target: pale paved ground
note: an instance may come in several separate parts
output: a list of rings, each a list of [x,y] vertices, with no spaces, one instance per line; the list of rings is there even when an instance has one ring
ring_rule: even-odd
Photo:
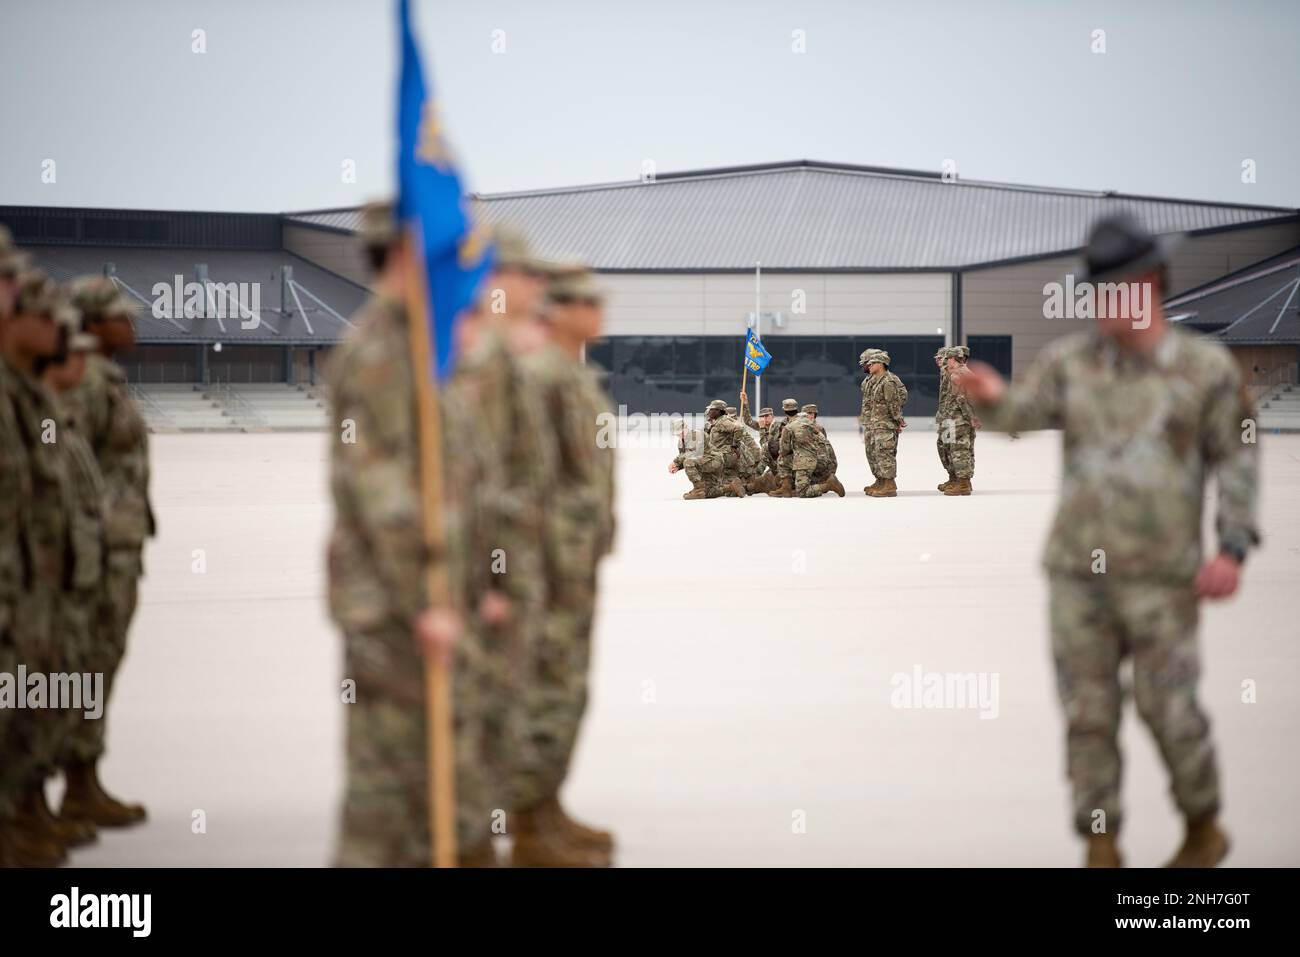
[[[620,460],[620,538],[604,573],[594,677],[595,696],[566,799],[582,816],[617,829],[627,865],[1069,865],[1078,853],[1067,825],[1061,732],[1044,633],[1044,586],[1035,563],[1053,505],[1058,441],[1054,434],[979,438],[976,497],[946,500],[933,490],[941,476],[930,432],[916,425],[902,441],[900,498],[865,499],[866,468],[855,434],[836,435],[847,499],[683,502],[684,476],[668,476],[664,449],[625,449]],[[315,865],[328,861],[341,769],[340,647],[323,611],[322,544],[329,523],[324,434],[155,436],[155,486],[162,536],[148,550],[143,603],[111,715],[109,783],[151,808],[151,822],[75,855],[80,864]],[[1295,738],[1300,731],[1300,659],[1295,594],[1300,572],[1300,435],[1264,438],[1263,550],[1250,561],[1243,595],[1205,615],[1203,696],[1220,746],[1235,864],[1300,865],[1300,781]],[[1155,750],[1129,705],[1126,711],[1126,851],[1133,864],[1157,864],[1178,839]],[[926,671],[998,673],[1000,693],[996,720],[968,710],[901,710],[890,707],[891,676],[920,666]],[[1258,682],[1258,704],[1239,703],[1244,678]],[[191,834],[193,810],[206,811],[207,834]],[[193,573],[194,549],[206,550],[207,573]],[[806,834],[791,833],[797,812],[806,818]]]

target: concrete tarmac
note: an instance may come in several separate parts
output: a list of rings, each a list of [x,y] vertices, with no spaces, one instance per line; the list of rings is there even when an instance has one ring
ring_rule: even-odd
[[[590,709],[565,799],[575,815],[618,831],[621,865],[864,866],[1076,865],[1082,852],[1069,827],[1063,741],[1045,629],[1045,583],[1036,563],[1054,507],[1059,465],[1058,434],[979,435],[973,497],[943,498],[932,430],[916,419],[900,444],[899,498],[879,501],[862,496],[870,479],[857,435],[833,432],[847,499],[681,501],[686,476],[667,474],[670,450],[645,446],[620,450],[618,548],[603,570]],[[77,865],[324,865],[330,858],[342,769],[341,650],[324,605],[324,543],[329,530],[328,434],[155,435],[154,492],[161,534],[148,548],[141,604],[110,712],[105,781],[113,792],[148,805],[150,821],[73,853]],[[1294,589],[1300,580],[1300,435],[1263,436],[1262,549],[1250,558],[1239,598],[1203,611],[1201,699],[1212,720],[1224,778],[1225,822],[1235,841],[1228,865],[1300,865],[1300,777],[1295,742],[1300,730],[1300,648]],[[1158,865],[1182,836],[1155,747],[1129,701],[1125,708],[1124,853],[1132,866]],[[935,682],[947,683],[947,696],[926,701],[923,691]]]

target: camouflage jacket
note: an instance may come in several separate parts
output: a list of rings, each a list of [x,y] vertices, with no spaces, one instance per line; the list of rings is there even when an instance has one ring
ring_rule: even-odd
[[[742,436],[745,432],[744,426],[739,421],[724,414],[711,420],[706,429],[705,448],[705,457],[722,463],[722,467],[728,470],[740,468]]]
[[[81,384],[62,400],[95,455],[102,477],[104,490],[103,515],[106,548],[140,548],[157,530],[149,496],[148,432],[144,419],[129,392],[124,372],[118,364],[104,356],[90,355]]]
[[[772,458],[776,460],[789,454],[789,442],[784,436],[785,429],[796,420],[797,414],[795,415],[787,415],[783,418],[774,420],[768,435],[768,447]]]
[[[789,445],[793,456],[792,467],[799,470],[826,467],[834,468],[836,464],[834,451],[831,447],[823,426],[814,420],[801,413],[785,431],[789,436]]]
[[[547,499],[549,559],[565,572],[579,573],[589,560],[579,548],[566,555],[563,536],[591,537],[595,561],[612,550],[615,528],[614,501],[614,443],[606,431],[612,403],[601,387],[595,366],[583,363],[552,343],[525,359],[524,364],[541,413],[550,422],[556,436],[556,478]]]
[[[1192,580],[1200,563],[1203,498],[1209,472],[1217,472],[1218,498],[1217,530],[1221,545],[1245,550],[1259,541],[1256,519],[1258,453],[1253,434],[1253,411],[1234,360],[1222,346],[1171,328],[1150,358],[1123,353],[1094,332],[1060,338],[1042,351],[1020,382],[1012,385],[1000,403],[981,413],[987,424],[1002,431],[1062,428],[1064,461],[1061,498],[1042,561],[1051,573],[1089,577],[1104,556],[1105,573],[1122,579],[1186,584]]]
[[[946,421],[951,420],[955,426],[973,426],[974,414],[970,401],[959,389],[953,388],[952,383],[967,373],[964,367],[959,367],[954,373],[944,369],[941,375],[940,396],[935,415],[936,425],[941,429]]]
[[[29,474],[26,507],[19,505],[22,515],[19,531],[27,574],[27,587],[62,591],[68,586],[71,568],[71,554],[69,544],[69,480],[61,444],[67,437],[67,428],[56,408],[53,395],[41,382],[7,366],[2,381],[25,450]]]
[[[679,436],[677,443],[678,454],[673,460],[675,465],[680,468],[684,468],[688,461],[697,461],[703,453],[704,447],[704,431],[700,429],[689,429],[684,436]]]
[[[450,581],[453,604],[463,609],[466,577],[462,564],[448,559],[464,552],[466,489],[472,487],[492,450],[477,441],[458,441],[457,428],[468,422],[457,391],[446,388],[441,396],[445,506],[442,511],[447,552],[435,556],[425,541],[419,480],[420,459],[417,403],[405,309],[396,301],[379,296],[363,306],[346,336],[331,356],[328,373],[333,429],[331,440],[331,486],[336,514],[328,548],[329,605],[332,617],[346,634],[392,628],[409,631],[411,620],[428,605],[427,579],[431,566],[441,561]]]
[[[738,439],[738,463],[742,475],[755,475],[764,468],[764,459],[762,450],[748,429],[742,427],[737,433]]]
[[[902,410],[907,400],[908,392],[898,376],[887,370],[878,376],[867,375],[861,384],[862,402],[859,422],[867,431],[898,431],[902,426]]]
[[[0,641],[8,641],[13,608],[18,599],[30,586],[30,573],[24,531],[32,498],[32,474],[29,455],[13,394],[19,387],[18,372],[12,369],[0,357]]]
[[[58,447],[64,458],[68,479],[70,542],[72,550],[71,587],[79,592],[95,592],[102,583],[105,547],[102,510],[105,492],[103,479],[97,462],[89,444],[77,429],[76,408],[63,401],[64,397],[56,397],[56,404],[66,425],[59,438]]]

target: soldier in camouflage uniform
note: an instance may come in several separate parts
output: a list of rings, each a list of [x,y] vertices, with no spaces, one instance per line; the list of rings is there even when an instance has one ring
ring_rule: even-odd
[[[762,407],[757,421],[751,416],[746,392],[742,391],[740,395],[740,413],[742,422],[749,428],[759,432],[758,444],[761,450],[764,474],[770,473],[779,485],[777,474],[777,459],[779,455],[779,439],[777,439],[773,411],[771,407]],[[777,440],[769,444],[769,437]]]
[[[953,383],[965,375],[969,349],[965,346],[953,346],[940,350],[941,368],[940,397],[935,417],[938,454],[950,480],[939,485],[938,489],[948,496],[963,496],[971,494],[971,481],[974,469],[974,442],[979,423],[973,412],[969,401],[959,388],[954,388]]]
[[[991,367],[977,362],[959,383],[992,428],[1024,430],[1055,427],[1064,429],[1062,496],[1043,560],[1049,579],[1052,649],[1067,728],[1067,765],[1073,792],[1073,824],[1088,842],[1088,865],[1119,866],[1117,838],[1121,826],[1119,728],[1122,697],[1120,662],[1131,656],[1136,708],[1154,736],[1171,779],[1173,799],[1186,821],[1185,841],[1169,863],[1173,866],[1214,866],[1228,853],[1228,839],[1216,822],[1222,797],[1209,726],[1194,694],[1200,668],[1196,637],[1199,599],[1223,599],[1235,593],[1246,553],[1259,542],[1256,520],[1258,454],[1253,431],[1253,409],[1234,360],[1224,347],[1171,326],[1160,308],[1167,266],[1164,247],[1127,215],[1104,219],[1094,226],[1086,252],[1087,281],[1132,283],[1144,292],[1150,310],[1139,316],[1133,306],[1098,320],[1096,330],[1059,339],[1042,351],[1020,382],[1008,387]],[[1205,484],[1212,471],[1218,479],[1218,554],[1203,561],[1201,534]]]
[[[536,803],[517,808],[513,861],[518,867],[560,864],[596,866],[611,863],[614,843],[611,833],[577,823],[562,810],[558,795],[569,769],[586,705],[599,563],[612,549],[615,531],[614,500],[614,453],[602,426],[613,404],[600,385],[597,371],[581,360],[586,343],[600,335],[603,318],[603,294],[588,270],[570,266],[557,269],[548,289],[545,316],[551,339],[544,348],[524,360],[533,397],[557,435],[557,473],[545,500],[547,608],[531,665],[526,698],[530,749],[519,774]]]
[[[491,434],[470,433],[476,414],[472,392],[455,381],[476,357],[467,355],[439,400],[443,443],[445,552],[432,554],[423,535],[415,381],[410,354],[404,245],[387,204],[372,204],[363,213],[362,241],[377,276],[374,298],[364,306],[330,361],[329,376],[334,427],[331,473],[335,518],[328,559],[330,613],[343,634],[347,718],[346,781],[336,859],[338,866],[425,866],[429,865],[428,774],[423,655],[446,655],[452,663],[458,847],[461,866],[493,866],[491,831],[494,811],[509,807],[508,772],[489,740],[488,721],[491,710],[523,689],[508,684],[522,662],[493,654],[478,620],[490,533],[488,512],[473,491],[501,469],[501,453]],[[432,606],[426,589],[429,571],[437,563],[445,563],[450,604]],[[460,347],[474,353],[474,343],[462,340]]]
[[[741,453],[743,426],[739,421],[726,415],[726,404],[721,400],[714,399],[706,407],[706,425],[704,450],[700,458],[700,469],[704,488],[688,493],[687,498],[714,498],[726,495],[745,497],[746,493],[741,471],[742,466]]]
[[[846,493],[835,475],[837,464],[834,452],[823,428],[816,422],[818,411],[815,403],[802,406],[801,413],[783,432],[783,441],[789,441],[796,497],[818,497],[831,490],[841,497]]]
[[[129,391],[124,371],[112,357],[135,346],[134,306],[107,277],[89,276],[74,280],[69,289],[73,305],[81,315],[83,330],[98,339],[100,352],[89,357],[80,384],[64,397],[77,428],[94,453],[103,481],[102,513],[104,550],[103,607],[93,648],[97,670],[104,674],[105,710],[126,648],[128,630],[136,608],[144,542],[157,532],[148,493],[149,473],[147,426]],[[103,753],[106,717],[84,724],[77,738],[76,757],[64,766],[67,783],[62,815],[90,820],[100,827],[125,827],[144,821],[147,813],[141,805],[119,801],[102,789],[97,768]]]
[[[0,657],[5,670],[12,675],[21,664],[31,672],[51,674],[63,671],[67,660],[56,630],[55,617],[67,573],[68,479],[57,443],[60,424],[51,395],[38,378],[41,367],[59,353],[60,333],[56,320],[60,306],[56,285],[39,272],[25,272],[14,278],[8,298],[8,313],[0,319],[0,447],[3,463],[4,552],[4,604],[0,608]],[[62,715],[51,709],[16,710],[0,708],[0,861],[13,866],[52,866],[66,859],[67,840],[44,804],[43,783],[54,764],[63,730]]]
[[[704,431],[690,428],[686,421],[678,419],[673,422],[672,431],[677,440],[677,454],[669,466],[670,475],[684,470],[692,486],[692,492],[703,487],[703,477],[699,467],[699,459],[704,449]],[[683,493],[684,498],[690,497],[691,492]]]
[[[780,484],[779,488],[769,493],[769,497],[794,497],[794,481],[791,460],[792,453],[790,444],[784,437],[784,431],[795,419],[799,412],[799,403],[793,398],[786,398],[781,402],[785,418],[775,421],[769,430],[767,444],[770,449],[775,449],[773,453],[776,463],[776,476]]]
[[[899,378],[888,369],[890,358],[886,351],[868,348],[860,357],[860,366],[868,373],[861,386],[862,402],[859,420],[863,430],[865,449],[869,467],[875,479],[873,484],[864,488],[864,492],[870,497],[893,497],[897,495],[896,476],[896,459],[898,436],[906,424],[902,414],[902,409],[907,399],[907,390]]]

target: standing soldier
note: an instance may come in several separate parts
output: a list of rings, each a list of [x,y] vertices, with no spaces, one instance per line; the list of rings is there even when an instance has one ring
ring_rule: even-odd
[[[103,608],[103,482],[94,453],[79,431],[79,411],[69,398],[83,379],[89,355],[98,350],[98,339],[81,331],[81,315],[69,302],[63,301],[58,316],[63,335],[63,349],[44,368],[42,377],[59,413],[51,450],[62,459],[61,468],[67,479],[66,496],[67,559],[63,593],[54,610],[54,632],[63,656],[63,668],[67,673],[98,675],[110,674],[116,659],[102,660],[104,646],[96,631]],[[38,826],[53,830],[68,848],[95,840],[96,828],[92,821],[63,815],[55,817],[45,804],[44,779],[67,767],[95,759],[101,739],[97,719],[87,718],[84,710],[70,709],[60,717],[55,746],[41,774],[41,782],[32,795],[30,807]]]
[[[157,531],[148,493],[149,475],[147,427],[128,389],[124,371],[112,358],[135,345],[134,307],[109,278],[88,276],[76,280],[69,286],[74,307],[80,312],[83,330],[98,339],[100,353],[90,356],[80,385],[67,397],[79,430],[93,451],[103,480],[104,610],[95,644],[104,675],[105,709],[126,648],[127,633],[136,608],[144,542]],[[79,740],[80,756],[65,766],[67,785],[62,812],[66,816],[91,820],[100,827],[124,827],[144,821],[147,813],[141,805],[121,802],[104,791],[96,768],[103,755],[106,717],[100,718]]]
[[[699,467],[699,459],[703,452],[704,431],[696,429],[691,429],[685,420],[678,419],[673,422],[673,433],[677,440],[677,455],[670,464],[669,469],[670,474],[684,470],[692,484],[692,490],[682,495],[684,499],[705,498],[703,477]]]
[[[55,320],[60,306],[55,285],[40,272],[25,272],[14,279],[7,313],[0,320],[0,450],[3,458],[5,548],[0,557],[4,563],[4,605],[0,607],[0,656],[9,675],[21,664],[33,672],[57,673],[65,663],[55,630],[55,613],[62,597],[67,568],[68,481],[61,452],[57,450],[59,420],[50,395],[38,378],[41,367],[59,353],[61,335]],[[61,731],[49,710],[18,711],[0,708],[0,730],[4,735],[0,777],[0,861],[23,866],[51,866],[64,862],[68,842],[62,826],[52,818],[44,804],[43,784],[56,759]]]
[[[836,463],[834,453],[824,431],[816,421],[818,413],[815,403],[802,406],[801,413],[784,431],[789,434],[795,493],[796,497],[818,497],[832,490],[842,498],[846,492],[835,474]]]
[[[1104,218],[1093,228],[1085,253],[1087,282],[1124,284],[1132,292],[1126,303],[1099,302],[1095,329],[1056,340],[1039,355],[1021,382],[1008,386],[991,367],[977,362],[959,382],[997,429],[1063,428],[1063,492],[1043,560],[1049,579],[1052,649],[1067,728],[1067,764],[1073,792],[1073,825],[1086,841],[1088,866],[1120,866],[1117,838],[1121,825],[1119,727],[1122,700],[1121,661],[1131,655],[1136,708],[1153,734],[1171,779],[1174,801],[1186,820],[1186,838],[1169,865],[1209,867],[1224,859],[1229,841],[1217,822],[1222,795],[1209,725],[1194,694],[1200,668],[1196,637],[1199,600],[1228,598],[1237,591],[1243,560],[1259,539],[1255,516],[1258,466],[1251,405],[1235,362],[1224,347],[1171,326],[1161,307],[1168,272],[1165,248],[1131,218],[1123,215]],[[1218,474],[1218,554],[1203,563],[1201,533],[1205,482],[1212,471]]]
[[[937,486],[946,496],[970,496],[974,465],[974,441],[979,422],[974,415],[969,401],[962,391],[954,385],[966,374],[969,349],[965,345],[950,347],[944,350],[939,403],[935,419],[938,434],[937,445],[940,459],[949,475],[950,480]]]
[[[347,773],[335,863],[341,866],[411,867],[429,865],[428,760],[423,656],[435,655],[453,663],[453,715],[457,800],[457,836],[460,866],[493,866],[492,809],[507,806],[508,770],[490,750],[485,713],[511,694],[512,661],[488,648],[481,629],[465,625],[468,615],[483,617],[477,590],[485,572],[473,559],[482,556],[489,518],[476,489],[501,470],[501,452],[490,429],[477,430],[473,393],[452,384],[441,393],[446,547],[439,555],[430,551],[423,534],[415,376],[429,373],[413,368],[410,353],[406,239],[399,234],[391,206],[373,203],[363,211],[361,239],[375,275],[374,292],[331,359],[329,374],[333,423],[331,482],[336,515],[328,553],[329,611],[343,634]],[[452,590],[447,604],[434,604],[426,589],[431,565],[445,561]],[[459,323],[460,348],[474,351],[473,322]]]
[[[746,493],[740,474],[740,434],[744,429],[740,422],[726,415],[726,404],[721,400],[714,399],[710,402],[706,409],[707,424],[705,434],[705,449],[700,461],[700,468],[704,482],[706,498],[714,498],[729,494],[738,497],[745,497]]]
[[[784,434],[785,429],[793,423],[799,412],[799,404],[795,398],[787,398],[782,401],[782,407],[785,417],[775,422],[768,432],[768,447],[776,462],[776,476],[780,483],[780,488],[769,493],[769,497],[793,497],[794,491],[793,472],[791,462],[792,450]]]
[[[559,269],[549,285],[546,318],[551,341],[525,362],[535,400],[557,433],[558,473],[546,499],[546,571],[548,602],[526,693],[530,763],[520,770],[533,800],[516,807],[513,863],[517,866],[598,866],[611,864],[614,844],[611,833],[573,821],[560,804],[559,793],[570,766],[586,705],[599,563],[611,550],[615,533],[613,449],[603,435],[602,418],[610,412],[611,401],[600,386],[596,371],[581,361],[587,343],[600,335],[603,322],[603,295],[588,269]]]
[[[907,391],[898,377],[888,370],[890,358],[886,351],[870,348],[860,355],[860,363],[868,374],[862,384],[862,402],[860,421],[864,431],[864,443],[869,467],[875,479],[873,484],[864,488],[866,495],[874,497],[893,497],[897,495],[896,476],[896,458],[898,437],[905,423],[901,412],[907,398]]]

